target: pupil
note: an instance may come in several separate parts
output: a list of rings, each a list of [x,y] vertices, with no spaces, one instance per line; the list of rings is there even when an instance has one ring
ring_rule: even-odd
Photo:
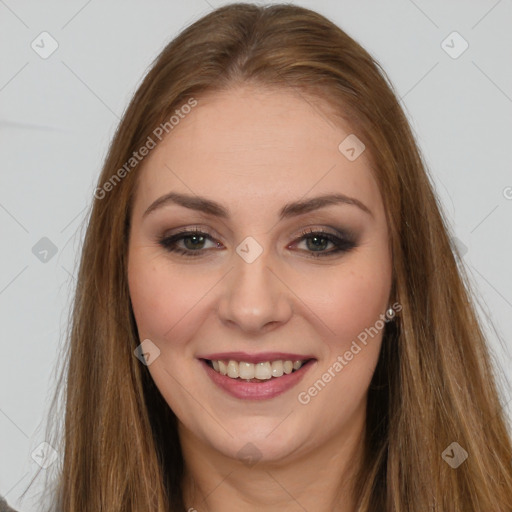
[[[204,237],[202,236],[196,235],[192,235],[185,238],[185,245],[187,245],[187,242],[193,239],[196,241],[194,242],[198,242],[200,243],[204,241]],[[198,245],[193,243],[191,246],[192,249],[198,247]]]
[[[314,242],[314,246],[313,247],[324,249],[325,249],[325,244],[327,241],[327,239],[325,238],[315,236],[315,237],[310,238],[309,237],[308,242]],[[317,243],[319,240],[323,240],[325,242],[322,244],[318,245]]]

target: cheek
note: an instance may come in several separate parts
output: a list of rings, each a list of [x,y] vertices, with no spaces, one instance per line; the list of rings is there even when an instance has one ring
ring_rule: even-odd
[[[161,341],[172,336],[173,340],[179,342],[180,336],[187,324],[187,315],[198,303],[208,289],[206,285],[202,287],[195,286],[200,280],[177,270],[172,265],[154,261],[142,251],[130,257],[128,268],[128,279],[132,306],[139,333],[141,339],[147,338]]]
[[[389,268],[383,260],[379,263],[372,262],[358,261],[353,264],[339,267],[322,285],[317,281],[316,291],[311,292],[310,288],[308,300],[313,310],[322,320],[329,329],[332,348],[342,349],[367,328],[374,325],[387,308],[391,281]]]
[[[385,325],[382,316],[388,305],[390,278],[385,266],[378,271],[375,267],[353,268],[339,274],[335,284],[329,284],[328,293],[329,301],[324,301],[318,314],[330,330],[329,336],[324,338],[326,351],[315,378],[303,384],[298,399],[301,404],[309,404],[311,417],[318,415],[324,418],[325,424],[335,429],[339,428],[340,423],[351,417],[362,404],[377,364]]]

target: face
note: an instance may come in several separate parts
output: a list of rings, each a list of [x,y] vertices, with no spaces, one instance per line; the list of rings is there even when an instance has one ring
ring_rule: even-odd
[[[367,392],[378,359],[391,285],[391,261],[383,202],[365,151],[355,161],[337,147],[352,132],[349,126],[334,126],[314,102],[292,92],[264,90],[246,86],[198,99],[198,105],[154,148],[143,163],[133,205],[129,246],[128,280],[133,309],[140,338],[151,355],[148,368],[160,392],[179,419],[179,436],[192,438],[207,450],[238,459],[251,442],[258,458],[269,461],[293,460],[363,429]],[[289,373],[287,360],[304,362],[302,367]],[[341,200],[324,203],[313,198],[338,195]],[[161,199],[172,192],[175,198]]]

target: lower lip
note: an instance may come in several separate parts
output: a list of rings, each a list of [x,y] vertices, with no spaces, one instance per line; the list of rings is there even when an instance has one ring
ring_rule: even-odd
[[[267,380],[262,380],[261,383],[253,383],[238,379],[233,379],[217,372],[204,360],[200,360],[208,375],[216,385],[232,396],[241,399],[260,400],[271,399],[287,391],[299,383],[316,360],[310,360],[298,370],[277,378],[273,377]]]

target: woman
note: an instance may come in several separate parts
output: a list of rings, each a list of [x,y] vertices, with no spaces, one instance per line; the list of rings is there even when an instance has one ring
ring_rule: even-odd
[[[233,4],[218,9],[191,25],[164,49],[141,84],[118,127],[98,183],[83,249],[66,358],[66,407],[61,469],[54,492],[55,511],[299,510],[353,512],[512,511],[512,449],[485,340],[472,303],[468,283],[405,116],[383,72],[367,52],[334,24],[313,11],[290,5]]]

